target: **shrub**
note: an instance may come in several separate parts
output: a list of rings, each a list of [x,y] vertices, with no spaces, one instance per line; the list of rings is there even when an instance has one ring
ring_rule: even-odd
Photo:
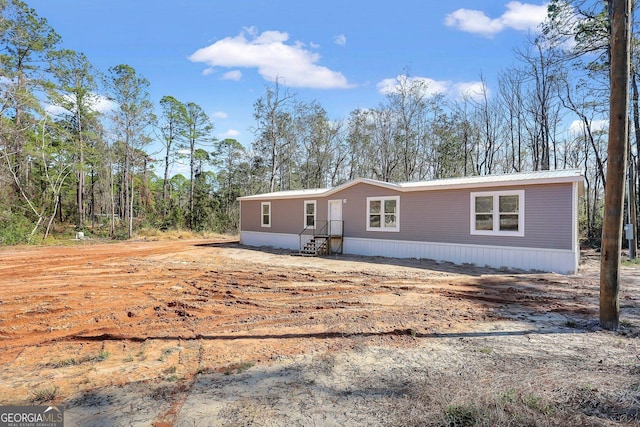
[[[450,405],[445,408],[444,415],[445,426],[450,427],[471,427],[475,425],[478,419],[479,413],[478,409],[472,404],[465,404],[461,405]]]
[[[0,213],[0,245],[9,245],[26,244],[30,242],[30,235],[33,225],[28,219],[22,216],[18,215],[4,214]]]

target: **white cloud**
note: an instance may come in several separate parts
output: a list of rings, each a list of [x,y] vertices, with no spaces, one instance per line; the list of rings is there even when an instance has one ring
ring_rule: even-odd
[[[225,73],[222,77],[223,80],[230,80],[237,81],[241,80],[242,76],[242,72],[239,70],[233,70]]]
[[[210,67],[208,68],[207,68],[202,71],[202,75],[206,76],[211,74],[215,72],[215,69],[211,67]]]
[[[88,99],[87,104],[92,110],[99,113],[106,113],[115,109],[118,107],[117,103],[108,99],[107,97],[98,94],[92,93],[86,96]],[[52,116],[57,116],[70,113],[70,111],[59,105],[54,105],[52,104],[45,107],[45,111]],[[69,95],[64,95],[65,101],[75,105],[75,100]]]
[[[229,138],[230,139],[234,139],[241,134],[240,133],[240,132],[234,129],[230,129],[226,131],[226,132],[218,134],[218,137],[221,139],[225,139]]]
[[[385,79],[378,83],[377,86],[378,90],[381,94],[386,95],[397,91],[402,82],[410,84],[418,84],[422,85],[425,96],[433,96],[437,94],[443,94],[447,92],[451,85],[451,82],[447,81],[438,81],[424,77],[408,77],[404,75],[396,76],[398,77]]]
[[[492,20],[488,17],[482,11],[465,9],[459,9],[446,16],[445,21],[445,25],[456,28],[462,31],[477,34],[488,35],[492,35],[504,29],[498,20]]]
[[[119,106],[117,103],[101,95],[93,94],[92,98],[92,107],[94,111],[101,113],[105,113],[115,109]]]
[[[489,96],[490,92],[483,82],[478,81],[474,82],[463,82],[457,83],[452,86],[452,92],[456,98],[465,98],[479,101],[484,98],[486,91],[486,95]]]
[[[60,116],[66,114],[70,113],[69,112],[68,110],[60,106],[54,105],[47,105],[45,108],[45,112],[50,116]]]
[[[334,43],[340,46],[345,46],[347,42],[346,37],[345,35],[341,34],[334,37]]]
[[[521,31],[536,30],[545,19],[547,15],[548,2],[541,5],[528,4],[512,1],[506,5],[507,10],[500,19],[506,27]]]
[[[455,83],[451,81],[439,81],[425,77],[408,77],[405,75],[398,75],[397,77],[385,79],[377,84],[378,91],[383,95],[387,95],[396,92],[400,88],[401,84],[410,85],[420,85],[425,96],[430,97],[440,94],[456,99],[464,97],[472,99],[479,100],[484,96],[483,91],[485,87],[483,83],[479,81],[475,82],[461,82]],[[486,88],[488,95],[490,91]]]
[[[179,161],[175,161],[171,167],[171,169],[170,173],[171,177],[178,175],[183,175],[183,176],[188,178],[190,175],[190,168],[189,164]],[[189,154],[188,150],[185,154]]]
[[[257,27],[253,26],[249,26],[251,27],[243,27],[243,31],[247,33],[249,35],[253,37],[254,37],[258,34],[258,30]]]
[[[268,31],[258,34],[254,27],[248,27],[238,36],[225,38],[198,50],[189,57],[191,61],[204,63],[211,67],[240,68],[256,68],[258,72],[265,80],[273,82],[279,79],[284,84],[291,87],[316,88],[348,88],[352,87],[343,74],[318,64],[320,57],[318,53],[305,49],[301,43],[286,44],[290,37],[287,33],[276,31]]]
[[[569,132],[575,136],[580,136],[585,135],[586,131],[584,123],[580,120],[573,120],[569,127]],[[609,120],[594,120],[590,122],[591,131],[608,131],[609,124]]]
[[[507,29],[512,29],[520,31],[535,31],[546,17],[548,2],[541,5],[522,3],[518,1],[512,1],[506,4],[506,10],[500,17],[492,19],[486,15],[483,11],[468,9],[459,9],[446,16],[444,21],[445,25],[456,28],[461,31],[482,35],[487,37],[491,37],[500,32]]]
[[[0,86],[8,86],[16,84],[17,80],[18,79],[14,78],[11,79],[4,76],[0,76]]]
[[[227,113],[222,111],[218,111],[211,114],[211,117],[214,118],[220,119],[224,119],[228,118],[228,114]]]

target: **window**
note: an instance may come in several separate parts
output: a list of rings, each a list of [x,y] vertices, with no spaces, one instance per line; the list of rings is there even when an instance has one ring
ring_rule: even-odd
[[[503,191],[471,193],[471,234],[480,235],[519,236],[524,236],[524,190],[517,191]]]
[[[304,201],[304,224],[305,228],[315,229],[316,219],[316,201]]]
[[[371,197],[367,198],[367,231],[388,231],[399,232],[399,196],[391,196],[389,197]]]
[[[271,227],[271,203],[269,202],[262,202],[261,205],[261,226],[264,227]]]

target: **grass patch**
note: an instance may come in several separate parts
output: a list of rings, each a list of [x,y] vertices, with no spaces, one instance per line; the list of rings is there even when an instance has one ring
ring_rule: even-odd
[[[498,399],[500,403],[504,405],[505,404],[512,403],[516,402],[516,393],[514,389],[508,389],[498,395]]]
[[[630,266],[628,267],[636,266],[640,266],[640,258],[637,257],[632,260],[629,260],[628,257],[627,258],[623,258],[621,261],[621,265],[624,266]]]
[[[46,364],[47,367],[56,368],[60,368],[65,367],[74,366],[86,363],[99,362],[106,360],[111,354],[107,351],[102,351],[96,354],[91,354],[78,358],[69,358],[56,361]]]
[[[149,227],[145,227],[134,232],[133,239],[141,239],[154,241],[169,240],[174,240],[207,239],[227,239],[236,237],[238,236],[227,235],[206,231],[198,232],[180,229],[172,229],[164,231],[156,228]]]
[[[627,328],[631,328],[635,325],[633,323],[627,320],[621,320],[620,322],[620,326]]]
[[[445,426],[466,427],[471,427],[475,426],[480,416],[479,410],[472,404],[467,403],[460,405],[450,405],[445,408],[443,421]]]
[[[103,361],[107,359],[110,355],[110,352],[103,350],[96,356],[96,361]]]
[[[568,383],[559,384],[557,390],[540,390],[536,378],[527,376],[515,381],[513,376],[489,369],[485,365],[494,363],[477,356],[478,364],[459,366],[454,369],[432,370],[424,373],[423,377],[415,381],[405,390],[402,397],[394,406],[389,424],[400,427],[426,426],[431,427],[532,427],[602,425],[590,423],[589,415],[577,409],[573,397],[573,390]]]
[[[546,415],[552,415],[554,411],[553,407],[549,405],[544,401],[542,397],[535,395],[525,394],[522,398],[524,405],[531,409],[539,412]]]
[[[169,375],[164,379],[167,381],[174,382],[172,381],[177,381],[180,379],[179,378],[176,374],[177,369],[176,366],[172,366],[162,371],[165,372],[163,373]]]
[[[51,402],[57,397],[58,389],[56,385],[51,387],[45,387],[37,389],[33,392],[31,400],[35,403]]]
[[[212,367],[201,367],[197,370],[196,374],[199,375],[208,375],[215,374],[220,372],[220,369],[216,369]]]
[[[254,366],[254,362],[238,362],[240,363],[236,363],[226,366],[222,371],[224,375],[238,374],[244,372],[253,366]]]
[[[159,358],[158,357],[158,361],[163,362],[165,361],[166,357],[179,350],[180,349],[171,347],[169,348],[167,348],[163,349],[161,354]]]
[[[578,323],[572,320],[568,320],[565,322],[565,326],[569,328],[575,329],[579,328],[579,327]]]

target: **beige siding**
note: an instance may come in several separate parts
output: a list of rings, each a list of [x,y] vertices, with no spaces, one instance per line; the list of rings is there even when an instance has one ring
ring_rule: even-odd
[[[327,203],[326,199],[320,198],[304,198],[302,199],[290,199],[258,200],[242,201],[241,214],[242,214],[241,223],[243,231],[252,231],[278,233],[297,234],[304,228],[304,202],[309,201],[316,200],[316,220],[326,220],[327,214]],[[271,227],[261,227],[260,209],[262,202],[271,202]]]
[[[278,199],[271,200],[272,225],[269,229],[260,226],[260,201],[242,201],[242,230],[278,233],[297,233],[302,230],[304,222],[303,213],[304,200],[317,200],[317,220],[323,221],[327,219],[328,200],[343,199],[344,237],[405,241],[416,241],[461,244],[561,249],[572,250],[572,184],[552,184],[510,187],[404,192],[397,191],[363,183],[359,183],[327,197],[318,198]],[[525,190],[525,233],[523,237],[481,236],[470,234],[470,193],[477,191],[521,190]],[[366,198],[377,196],[400,196],[400,232],[376,232],[366,231]]]
[[[241,223],[243,231],[256,231],[276,233],[297,233],[302,229],[303,221],[303,206],[304,200],[300,199],[279,199],[281,200],[242,201],[241,211],[242,215]],[[261,227],[261,202],[271,202],[271,227]]]

